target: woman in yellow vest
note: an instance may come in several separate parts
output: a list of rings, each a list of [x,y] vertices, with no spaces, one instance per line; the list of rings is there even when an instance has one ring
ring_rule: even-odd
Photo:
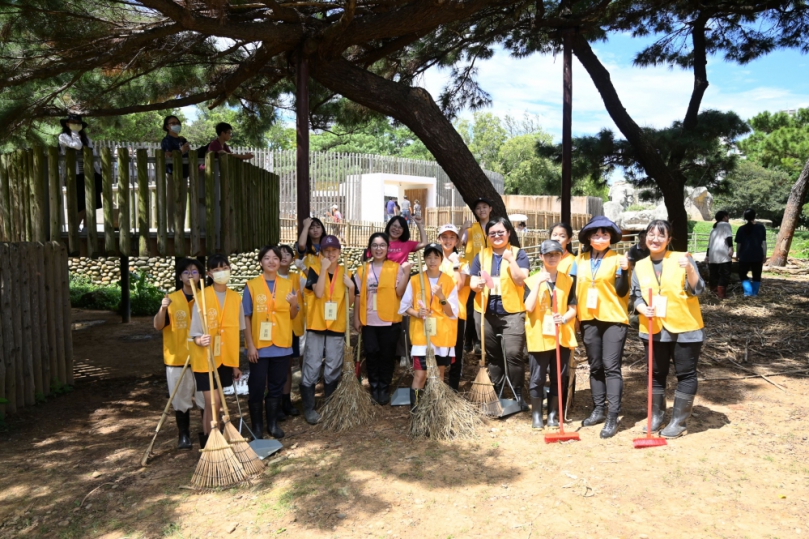
[[[319,268],[310,268],[305,289],[312,292],[307,307],[307,328],[300,390],[304,409],[304,417],[309,424],[316,424],[321,416],[314,410],[315,400],[315,386],[320,376],[321,367],[325,361],[324,376],[325,396],[327,400],[338,386],[341,375],[345,342],[344,336],[347,322],[345,300],[352,306],[354,299],[354,283],[348,276],[344,266],[339,265],[341,246],[337,236],[330,235],[321,240],[321,255]]]
[[[506,383],[505,376],[507,368],[508,379],[514,388],[516,398],[522,411],[527,411],[528,407],[522,396],[525,368],[525,326],[524,283],[529,274],[530,262],[526,253],[519,246],[518,240],[511,224],[507,219],[501,217],[489,222],[486,227],[488,245],[475,257],[470,272],[470,286],[476,293],[474,309],[476,326],[480,328],[481,316],[485,325],[485,343],[486,355],[489,360],[488,373],[496,387]]]
[[[464,250],[463,260],[470,268],[476,256],[487,245],[485,228],[490,219],[492,204],[488,199],[482,197],[475,200],[471,206],[476,219],[474,223],[465,221],[460,231],[460,244]],[[476,353],[480,353],[480,345],[479,324],[467,324],[464,337],[465,349],[471,352],[474,348]],[[470,293],[466,305],[467,312],[473,312],[476,293],[474,289],[470,289]]]
[[[298,255],[302,261],[306,274],[313,265],[317,265],[320,251],[320,243],[325,234],[325,227],[319,218],[306,217],[303,221],[301,230],[297,244]]]
[[[446,224],[438,229],[438,241],[442,247],[443,258],[440,268],[442,272],[453,277],[458,293],[458,301],[459,309],[457,321],[457,340],[455,346],[455,354],[449,370],[448,379],[448,384],[453,390],[458,391],[463,369],[464,341],[467,312],[467,304],[471,290],[469,286],[469,265],[464,261],[460,260],[457,250],[460,240],[460,235],[457,228],[452,224]]]
[[[164,298],[159,311],[154,318],[153,324],[155,329],[163,332],[163,354],[169,393],[173,391],[182,372],[186,360],[190,354],[188,341],[193,305],[192,283],[197,287],[203,271],[202,266],[196,259],[182,259],[176,264],[177,290]],[[177,449],[192,449],[190,434],[190,409],[196,404],[202,411],[204,401],[201,392],[197,391],[193,373],[188,371],[183,376],[172,401],[179,433]]]
[[[637,262],[632,279],[632,298],[640,317],[639,335],[648,353],[648,322],[651,318],[654,343],[653,349],[652,430],[657,431],[662,425],[666,409],[665,387],[670,364],[673,360],[678,381],[674,401],[671,421],[661,432],[662,436],[669,438],[680,436],[686,431],[686,423],[691,413],[698,385],[696,368],[704,337],[702,317],[698,297],[704,290],[705,284],[692,257],[688,253],[668,251],[671,240],[671,226],[667,221],[655,220],[647,226],[647,241],[650,256]],[[652,305],[648,305],[650,288],[652,292]]]
[[[425,247],[425,258],[424,285],[427,289],[423,290],[421,283],[422,278],[419,274],[411,277],[403,296],[398,313],[409,315],[410,325],[411,350],[414,372],[410,393],[411,412],[414,413],[426,380],[427,372],[427,363],[426,359],[428,346],[432,347],[439,372],[439,379],[443,381],[445,368],[450,365],[455,354],[455,347],[457,340],[457,318],[459,309],[457,287],[451,275],[441,272],[440,267],[443,257],[443,249],[439,244],[431,243]]]
[[[549,374],[550,384],[547,425],[551,427],[559,427],[559,403],[556,358],[556,330],[555,326],[559,326],[560,347],[564,350],[561,366],[562,387],[567,388],[568,372],[567,356],[577,345],[575,334],[576,302],[574,279],[558,270],[565,248],[556,240],[546,240],[541,244],[540,251],[543,263],[543,272],[534,274],[526,280],[525,288],[530,291],[526,299],[526,335],[530,369],[529,391],[532,411],[532,428],[540,429],[544,427],[542,409],[546,376]],[[553,313],[553,295],[555,291],[557,302],[557,314]],[[565,395],[562,395],[561,411],[565,409]]]
[[[284,432],[278,425],[278,413],[292,355],[292,342],[293,338],[292,321],[299,313],[298,297],[291,280],[279,277],[278,272],[280,268],[282,253],[278,247],[265,246],[258,254],[262,274],[247,282],[243,291],[242,306],[245,318],[245,346],[251,369],[248,381],[249,394],[248,403],[254,435],[261,438],[263,432],[262,401],[266,412],[268,433],[275,439],[284,438]]]
[[[590,368],[590,385],[593,398],[594,408],[590,416],[582,422],[583,427],[604,423],[600,438],[610,438],[617,433],[623,387],[622,359],[628,326],[628,304],[629,280],[627,258],[613,251],[609,246],[621,240],[621,230],[611,221],[603,216],[596,216],[578,233],[582,251],[577,260],[577,296],[578,316]],[[610,407],[606,413],[607,402]]]
[[[288,416],[300,416],[299,410],[292,405],[291,398],[292,374],[292,362],[300,358],[300,341],[305,331],[305,312],[303,295],[301,291],[305,283],[305,278],[301,284],[301,276],[304,272],[296,273],[290,273],[291,266],[294,262],[294,251],[289,245],[279,245],[282,254],[280,266],[278,272],[279,277],[290,279],[298,299],[299,310],[298,314],[292,321],[293,336],[292,355],[286,381],[283,390],[281,405],[278,412],[278,421],[285,421]]]
[[[356,271],[353,276],[355,292],[355,305],[353,317],[353,325],[357,332],[362,334],[362,343],[366,361],[366,370],[372,397],[380,405],[388,404],[390,398],[389,391],[395,367],[397,342],[402,332],[402,318],[399,313],[400,299],[407,285],[409,272],[409,263],[407,273],[398,263],[387,259],[388,251],[388,236],[381,231],[371,235],[366,252],[365,261]]]
[[[241,297],[227,287],[231,276],[231,269],[227,256],[215,254],[208,257],[208,270],[209,282],[205,289],[205,305],[207,309],[208,334],[203,333],[203,324],[196,306],[193,310],[190,334],[194,343],[191,347],[191,364],[194,374],[198,391],[202,391],[205,399],[205,414],[203,420],[204,433],[200,433],[200,445],[204,448],[213,418],[211,412],[211,397],[217,404],[217,409],[221,409],[217,392],[211,390],[208,375],[209,347],[213,353],[214,366],[218,371],[223,387],[231,385],[242,376],[239,368],[240,350],[240,331],[245,329]],[[214,377],[214,390],[218,387]]]
[[[564,252],[557,268],[558,271],[567,275],[575,278],[577,271],[576,257],[573,252],[572,245],[573,232],[571,227],[568,223],[560,222],[552,225],[549,229],[549,238],[558,242],[563,247]]]

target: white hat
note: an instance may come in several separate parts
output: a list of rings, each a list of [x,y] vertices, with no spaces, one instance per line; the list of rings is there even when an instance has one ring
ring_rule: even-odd
[[[335,204],[336,205],[334,205],[330,208],[335,209],[339,209],[339,206]]]
[[[457,227],[453,224],[449,223],[441,226],[438,231],[438,236],[441,236],[444,232],[449,231],[450,231],[456,234],[456,236],[460,237],[459,231],[458,231]]]

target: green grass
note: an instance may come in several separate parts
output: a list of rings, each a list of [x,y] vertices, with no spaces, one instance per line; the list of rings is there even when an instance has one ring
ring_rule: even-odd
[[[689,221],[688,227],[690,236],[689,243],[689,251],[697,253],[704,253],[707,249],[709,236],[713,226],[713,222],[701,221]],[[803,230],[796,230],[793,239],[790,250],[789,256],[798,259],[809,259],[809,231]],[[768,228],[766,234],[768,249],[768,256],[772,254],[779,229]],[[740,225],[731,225],[734,236]],[[696,243],[693,234],[696,233]]]

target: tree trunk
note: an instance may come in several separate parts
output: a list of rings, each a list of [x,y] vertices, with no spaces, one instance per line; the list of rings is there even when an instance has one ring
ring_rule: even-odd
[[[673,235],[672,245],[674,249],[681,251],[687,250],[688,238],[687,214],[684,207],[684,191],[685,180],[681,175],[673,173],[665,164],[657,149],[645,135],[640,127],[630,116],[624,107],[610,78],[610,74],[594,53],[586,39],[580,35],[576,35],[573,40],[573,51],[588,73],[601,96],[607,111],[620,131],[636,151],[638,161],[647,173],[656,183],[663,195],[665,204],[668,211]]]
[[[795,229],[796,229],[806,194],[809,189],[809,161],[808,159],[797,181],[793,186],[787,202],[784,215],[777,238],[773,254],[769,261],[769,266],[780,266],[782,267],[786,265]]]
[[[400,121],[412,130],[425,145],[451,179],[466,204],[471,206],[475,199],[482,197],[492,200],[493,216],[508,216],[501,197],[474,158],[461,137],[426,90],[391,81],[359,68],[342,59],[318,60],[312,57],[310,67],[312,77],[331,90],[355,102]]]

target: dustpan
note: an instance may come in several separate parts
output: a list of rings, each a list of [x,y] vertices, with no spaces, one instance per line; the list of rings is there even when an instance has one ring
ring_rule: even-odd
[[[236,390],[236,399],[240,417],[238,430],[240,435],[242,431],[243,426],[251,436],[252,440],[248,444],[252,450],[256,453],[261,460],[264,460],[275,453],[281,450],[283,446],[280,441],[273,439],[263,439],[259,438],[254,434],[245,421],[240,406],[240,400],[238,392]]]
[[[393,384],[396,389],[392,393],[390,397],[390,406],[410,406],[410,388],[406,387],[397,387],[408,368],[403,369],[405,370],[401,370],[396,382]],[[412,365],[410,354],[409,344],[407,341],[407,332],[403,330],[405,341],[405,355],[408,361],[408,365]]]
[[[498,397],[502,411],[496,417],[500,418],[515,414],[521,411],[520,405],[516,398],[512,399],[503,398],[503,392],[507,383],[513,395],[517,394],[509,377],[506,356],[506,352],[504,340],[502,335],[497,335],[501,342],[502,353],[504,360],[504,380],[501,385]]]

